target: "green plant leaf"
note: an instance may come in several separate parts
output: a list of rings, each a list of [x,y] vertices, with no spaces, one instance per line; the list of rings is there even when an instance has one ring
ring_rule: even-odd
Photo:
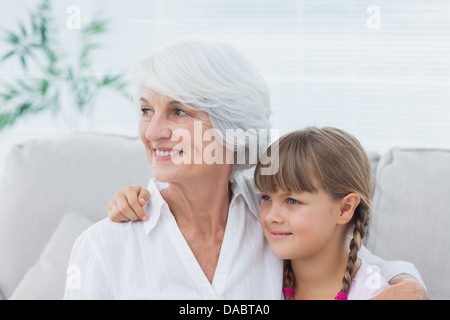
[[[55,91],[57,92],[54,92],[53,96],[49,98],[48,102],[47,107],[50,107],[53,114],[54,115],[55,115],[59,112],[61,108],[60,95],[59,91]]]
[[[46,79],[41,79],[39,82],[39,87],[38,89],[41,95],[44,96],[45,96],[46,93],[49,86],[49,81]]]
[[[6,127],[9,126],[13,125],[16,121],[17,120],[17,116],[14,115],[14,113],[8,112],[4,113],[0,113],[0,130],[1,130]]]
[[[85,43],[82,48],[81,51],[79,60],[82,67],[86,67],[89,66],[89,62],[88,58],[92,50],[99,48],[100,46],[99,44],[89,43]]]
[[[55,115],[61,110],[61,96],[67,94],[73,99],[74,105],[80,112],[86,112],[92,109],[99,89],[108,87],[122,95],[125,84],[120,74],[107,74],[100,76],[94,76],[90,70],[90,60],[92,52],[100,47],[97,36],[107,31],[110,21],[109,19],[97,19],[83,26],[80,35],[81,44],[78,63],[72,64],[65,62],[65,56],[60,47],[55,34],[58,28],[55,22],[50,0],[39,0],[39,4],[28,15],[28,21],[18,22],[16,32],[5,30],[4,43],[13,47],[7,49],[0,58],[0,63],[13,57],[19,59],[24,71],[36,63],[40,73],[31,75],[25,72],[22,78],[0,85],[0,111],[0,131],[6,126],[13,125],[22,117],[28,114],[34,114],[44,111],[50,111]],[[63,85],[68,85],[70,92],[60,92]]]
[[[67,70],[67,78],[70,82],[74,80],[74,76],[72,67],[69,66]]]
[[[16,112],[19,116],[22,116],[30,110],[32,106],[32,103],[30,102],[25,102],[21,104],[20,104],[17,109]]]
[[[47,24],[45,19],[44,18],[43,23],[39,27],[39,32],[41,39],[41,44],[43,44],[47,43],[47,28],[46,24]]]
[[[107,29],[108,26],[110,22],[107,18],[102,20],[95,20],[91,21],[88,25],[84,26],[82,29],[83,34],[87,35],[104,33]]]
[[[27,36],[27,32],[24,24],[23,23],[19,23],[19,26],[21,30],[22,35],[26,37]]]
[[[108,75],[104,76],[102,80],[101,80],[99,84],[102,86],[106,86],[114,83],[118,81],[121,77],[121,75],[117,74],[119,75]]]
[[[21,63],[22,67],[26,70],[27,69],[27,65],[26,60],[24,55],[21,55],[20,58]]]
[[[5,31],[7,35],[6,37],[6,41],[13,45],[17,45],[20,41],[20,37],[12,32],[10,31]]]
[[[2,61],[6,60],[11,57],[11,56],[15,54],[15,51],[13,50],[4,55],[1,59]]]
[[[19,96],[19,91],[18,91],[15,89],[11,88],[8,93],[1,93],[0,96],[2,97],[3,101],[7,102],[11,100],[12,100],[18,96]]]

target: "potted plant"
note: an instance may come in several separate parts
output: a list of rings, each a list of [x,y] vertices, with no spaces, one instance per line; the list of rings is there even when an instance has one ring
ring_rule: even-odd
[[[1,58],[1,62],[18,59],[23,77],[9,80],[5,83],[0,83],[0,131],[9,126],[13,125],[21,119],[26,116],[43,112],[50,112],[56,115],[60,113],[63,105],[69,103],[75,109],[78,114],[88,114],[93,111],[95,98],[101,89],[108,88],[120,94],[125,94],[125,83],[122,74],[104,74],[100,75],[92,73],[92,52],[99,48],[98,37],[107,31],[109,20],[103,19],[96,19],[82,26],[79,31],[80,37],[80,45],[76,61],[66,61],[64,51],[57,38],[57,30],[51,9],[51,4],[49,0],[42,0],[30,14],[28,23],[20,22],[16,31],[5,30],[5,40],[8,48]]]

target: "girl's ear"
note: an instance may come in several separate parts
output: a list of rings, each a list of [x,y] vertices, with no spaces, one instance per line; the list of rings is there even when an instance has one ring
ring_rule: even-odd
[[[338,220],[338,224],[345,224],[349,222],[352,218],[355,210],[358,205],[359,205],[360,201],[360,196],[356,193],[350,193],[342,199],[340,201],[340,210]]]

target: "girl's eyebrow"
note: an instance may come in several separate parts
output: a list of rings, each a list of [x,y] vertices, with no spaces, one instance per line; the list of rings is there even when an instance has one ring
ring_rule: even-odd
[[[301,196],[305,194],[305,191],[303,191],[299,193],[285,192],[283,192],[282,195],[286,197],[290,197],[295,196],[293,197],[297,196]]]
[[[289,192],[282,192],[282,195],[286,197],[289,197],[295,195],[293,193]]]

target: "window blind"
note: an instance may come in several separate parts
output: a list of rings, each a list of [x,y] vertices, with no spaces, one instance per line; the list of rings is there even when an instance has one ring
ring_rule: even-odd
[[[272,126],[279,129],[281,134],[310,125],[331,125],[350,131],[361,141],[367,150],[382,152],[394,146],[450,148],[450,2],[435,0],[381,0],[377,1],[355,0],[230,0],[224,1],[188,0],[164,0],[96,1],[81,0],[75,1],[53,1],[52,5],[59,27],[58,36],[71,52],[77,30],[66,29],[67,7],[73,5],[79,6],[82,23],[99,14],[112,20],[110,32],[101,39],[101,48],[93,58],[96,63],[92,72],[127,70],[136,60],[175,38],[190,34],[205,35],[228,42],[236,47],[252,60],[268,81],[271,90],[273,114]],[[137,126],[130,102],[103,92],[96,101],[94,131],[100,132],[137,135]],[[9,28],[16,20],[20,20],[37,1],[10,1],[2,5],[1,26]],[[15,136],[29,137],[48,127],[42,128],[39,122],[29,119],[11,129]],[[14,66],[1,65],[0,77],[3,81],[15,73]]]

